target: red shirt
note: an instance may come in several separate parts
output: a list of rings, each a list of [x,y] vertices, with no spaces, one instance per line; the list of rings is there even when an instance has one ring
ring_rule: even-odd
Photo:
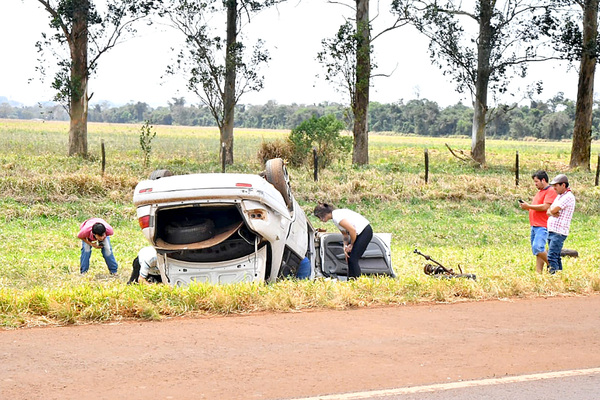
[[[80,230],[78,234],[78,238],[84,240],[82,239],[88,238],[91,242],[96,240],[92,232],[92,228],[95,223],[101,223],[105,226],[106,230],[106,236],[110,236],[114,234],[114,230],[107,222],[100,218],[92,218],[83,222],[80,226]]]
[[[531,204],[533,205],[548,204],[552,204],[557,195],[553,187],[549,186],[541,190],[535,195]],[[529,215],[530,225],[536,227],[547,227],[548,216],[545,211],[539,211],[529,210]]]

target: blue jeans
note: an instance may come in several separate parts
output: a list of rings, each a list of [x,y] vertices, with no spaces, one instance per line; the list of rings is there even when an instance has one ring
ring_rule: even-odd
[[[546,244],[548,235],[547,228],[541,227],[532,226],[531,231],[530,238],[532,251],[534,255],[536,255],[545,251]]]
[[[562,269],[561,251],[565,240],[566,240],[567,236],[563,235],[553,232],[548,232],[548,256],[549,272],[553,274],[557,271],[563,270]]]
[[[103,244],[101,251],[104,259],[111,274],[117,273],[118,265],[113,253],[108,235],[101,244]],[[89,263],[93,247],[82,241],[81,255],[80,260],[80,270],[81,274],[85,274],[89,268]]]
[[[310,277],[311,273],[311,265],[309,257],[305,257],[301,262],[297,270],[296,277],[299,279],[307,279]]]

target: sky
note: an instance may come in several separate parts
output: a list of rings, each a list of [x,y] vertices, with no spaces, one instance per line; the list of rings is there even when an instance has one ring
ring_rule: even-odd
[[[281,104],[316,104],[326,101],[348,104],[347,94],[341,93],[324,79],[324,69],[316,60],[317,53],[322,49],[321,39],[333,36],[351,10],[343,5],[328,3],[324,0],[290,0],[257,15],[243,29],[250,42],[263,39],[271,57],[268,67],[264,69],[264,89],[258,93],[246,93],[238,102],[244,104],[263,104],[271,100]],[[200,99],[186,91],[184,76],[165,76],[165,70],[174,57],[172,47],[177,46],[182,37],[165,24],[141,29],[139,37],[128,39],[100,58],[98,71],[89,82],[89,94],[93,93],[91,104],[107,101],[119,105],[141,101],[153,107],[164,106],[175,97],[185,97],[188,104],[198,104]],[[410,27],[403,27],[387,33],[374,41],[374,59],[379,68],[375,73],[391,76],[373,78],[370,100],[385,103],[422,98],[437,102],[440,106],[445,107],[461,102],[471,105],[470,96],[456,92],[455,86],[429,58],[427,40]],[[0,20],[0,95],[28,106],[52,99],[51,76],[41,83],[36,68],[38,56],[34,45],[48,25],[48,15],[37,0],[2,0]],[[517,83],[522,87],[534,80],[543,80],[545,90],[538,98],[545,101],[562,91],[568,99],[576,99],[577,72],[559,64],[547,64],[531,67],[528,82]],[[374,33],[390,22],[387,2],[383,0],[380,6],[380,13],[374,23]],[[371,1],[371,19],[377,15],[376,3]],[[502,101],[520,100],[522,95]],[[52,67],[50,59],[47,67]]]

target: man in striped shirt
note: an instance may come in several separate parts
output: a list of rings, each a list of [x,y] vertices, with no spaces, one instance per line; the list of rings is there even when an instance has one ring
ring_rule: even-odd
[[[548,255],[549,271],[552,275],[557,271],[562,270],[561,250],[568,235],[571,221],[575,207],[575,198],[570,188],[567,176],[563,174],[558,174],[550,183],[555,189],[557,196],[547,212],[548,216]]]

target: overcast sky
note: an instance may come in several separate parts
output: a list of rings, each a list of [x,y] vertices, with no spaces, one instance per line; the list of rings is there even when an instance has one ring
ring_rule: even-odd
[[[323,38],[333,36],[344,20],[343,15],[350,16],[349,9],[339,4],[329,4],[322,0],[290,0],[277,8],[269,9],[256,16],[244,29],[251,41],[260,38],[264,40],[272,58],[265,72],[265,88],[259,93],[250,93],[242,96],[240,104],[262,104],[272,99],[280,104],[311,104],[326,101],[348,103],[346,96],[338,92],[323,78],[324,70],[316,60]],[[143,35],[121,44],[100,58],[98,71],[89,82],[89,91],[93,94],[92,103],[106,100],[119,105],[138,101],[145,102],[154,107],[164,105],[174,97],[186,97],[188,103],[199,103],[198,99],[186,92],[184,77],[162,77],[169,62],[173,57],[171,49],[181,37],[166,26],[156,26],[151,29],[144,29]],[[471,98],[456,92],[455,87],[429,59],[426,40],[411,28],[405,27],[388,33],[374,41],[374,59],[379,67],[377,73],[393,75],[372,80],[371,101],[387,103],[426,97],[444,107],[461,101],[470,106]],[[2,0],[0,19],[0,75],[1,79],[0,96],[29,105],[53,99],[53,91],[49,88],[50,80],[42,84],[35,69],[37,57],[35,44],[48,24],[47,12],[42,9],[37,0]],[[545,90],[539,98],[546,101],[561,90],[567,98],[576,99],[577,71],[568,72],[564,66],[545,64],[530,69],[529,81],[543,79]],[[390,21],[388,1],[382,1],[380,8],[381,16],[376,19],[374,31]],[[372,0],[371,17],[377,15],[375,4]]]

